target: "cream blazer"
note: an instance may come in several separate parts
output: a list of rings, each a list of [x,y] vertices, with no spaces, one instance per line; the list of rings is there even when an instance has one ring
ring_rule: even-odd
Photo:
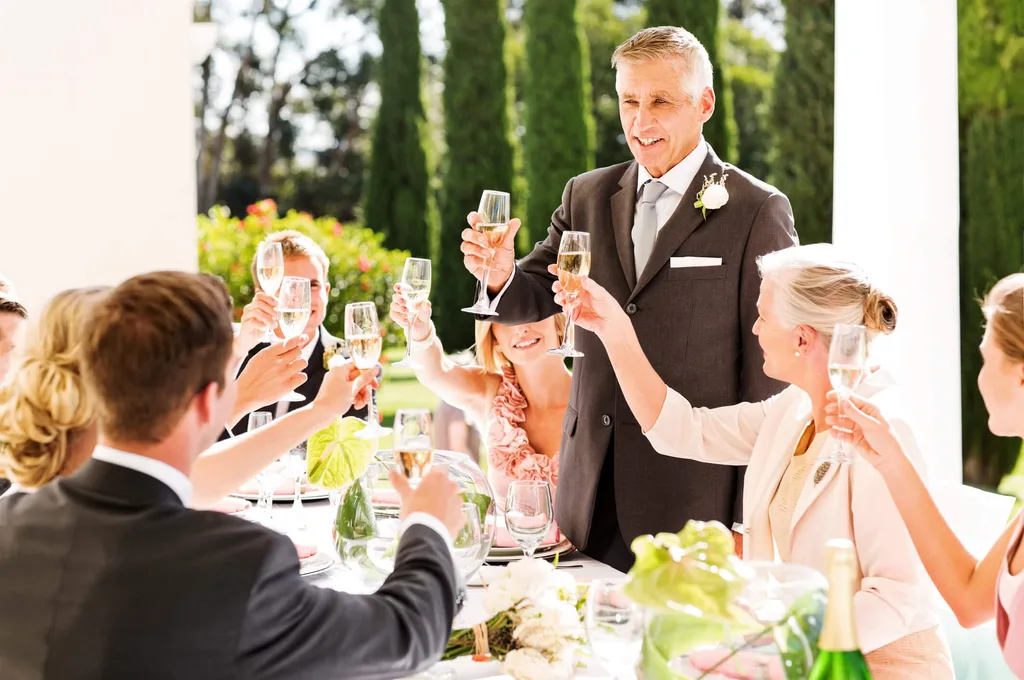
[[[817,484],[813,481],[815,465],[800,496],[791,521],[791,560],[826,573],[825,545],[828,538],[852,539],[858,554],[861,580],[854,601],[858,640],[865,654],[903,637],[939,625],[938,610],[928,579],[909,535],[882,477],[868,462],[860,460],[851,465],[831,465]],[[726,465],[747,465],[743,502],[744,529],[744,558],[772,561],[779,560],[769,523],[768,507],[812,414],[810,397],[793,385],[769,400],[713,409],[695,408],[682,396],[670,388],[656,424],[645,434],[656,450],[664,455]],[[923,470],[923,460],[909,425],[899,417],[899,402],[890,375],[878,369],[856,391],[880,405],[918,469]],[[835,449],[836,442],[831,436],[822,448],[823,456]]]

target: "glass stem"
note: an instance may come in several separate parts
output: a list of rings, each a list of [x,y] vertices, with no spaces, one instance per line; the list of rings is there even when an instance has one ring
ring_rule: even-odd
[[[296,477],[295,486],[295,492],[293,504],[293,511],[296,515],[296,522],[300,522],[298,514],[302,511],[301,491],[301,475]]]
[[[478,304],[485,306],[489,304],[489,300],[487,294],[488,290],[489,272],[490,274],[491,259],[488,258],[483,269],[481,281],[481,289]]]
[[[372,428],[379,425],[376,418],[374,406],[374,397],[375,391],[371,388],[367,405],[368,412],[367,419],[368,427]]]
[[[575,300],[570,302],[568,310],[567,319],[563,344],[563,348],[574,348],[575,328],[575,324],[573,320],[575,304]]]

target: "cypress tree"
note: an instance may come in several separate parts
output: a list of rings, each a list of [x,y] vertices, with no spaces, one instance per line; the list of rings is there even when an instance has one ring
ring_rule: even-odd
[[[524,168],[528,186],[527,205],[524,227],[535,241],[544,238],[552,214],[560,203],[562,191],[569,179],[593,167],[594,145],[594,126],[592,114],[587,46],[576,16],[577,0],[526,0],[523,17],[526,55]]]
[[[472,318],[460,310],[473,302],[475,279],[464,269],[460,233],[467,227],[466,214],[477,208],[481,194],[486,189],[513,191],[513,149],[510,137],[510,81],[505,49],[507,31],[504,0],[444,0],[447,49],[444,64],[444,103],[447,152],[443,168],[439,262],[433,296],[437,329],[445,345],[451,349],[468,347],[474,342]]]
[[[420,22],[415,0],[383,0],[378,19],[380,37],[383,47],[377,75],[381,99],[373,134],[370,173],[364,203],[364,226],[385,234],[387,246],[409,250],[414,256],[429,257],[431,253],[431,236],[429,204],[429,173],[426,146],[426,120],[421,94],[421,55],[419,35]]]
[[[777,152],[772,180],[790,199],[801,243],[829,242],[832,237],[834,112],[834,62],[835,0],[785,0],[785,32],[787,48],[781,56],[776,73],[772,120],[775,131]]]
[[[723,66],[720,54],[719,23],[721,15],[720,0],[647,0],[647,26],[676,26],[684,28],[693,34],[705,47],[711,61],[714,74],[714,88],[716,96],[715,112],[704,126],[703,131],[704,136],[722,160],[736,162],[736,126],[733,116],[732,95],[728,75]]]

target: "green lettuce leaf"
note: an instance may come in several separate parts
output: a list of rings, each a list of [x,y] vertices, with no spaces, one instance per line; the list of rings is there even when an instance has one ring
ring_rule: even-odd
[[[341,489],[357,479],[365,472],[376,451],[376,440],[357,439],[354,435],[366,426],[365,421],[354,417],[346,417],[337,420],[329,426],[310,437],[307,443],[307,474],[310,483],[322,489]]]

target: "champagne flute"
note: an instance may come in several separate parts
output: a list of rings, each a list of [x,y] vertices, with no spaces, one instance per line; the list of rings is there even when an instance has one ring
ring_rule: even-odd
[[[284,262],[282,246],[280,242],[269,242],[265,241],[260,243],[258,248],[256,273],[261,290],[271,296],[276,297],[284,276]],[[269,328],[263,335],[262,342],[270,344],[274,341],[274,335]]]
[[[840,400],[847,399],[856,389],[865,376],[867,359],[867,337],[866,328],[861,325],[839,324],[835,326],[829,349],[828,368],[830,381],[833,387],[839,394]],[[851,463],[855,460],[846,450],[841,440],[838,440],[832,457],[823,456],[822,460],[839,464]]]
[[[303,442],[289,451],[287,458],[287,467],[288,473],[294,480],[294,495],[292,509],[290,516],[292,524],[292,532],[297,533],[307,530],[301,498],[303,482],[306,478],[307,464],[306,460],[307,454],[307,442]]]
[[[453,550],[455,559],[464,581],[469,581],[476,573],[486,558],[486,553],[480,515],[480,509],[475,503],[462,503],[463,526],[453,540]]]
[[[625,578],[606,580],[597,579],[589,585],[584,616],[588,642],[594,655],[615,678],[636,678],[635,669],[640,657],[644,630],[642,610],[623,592]]]
[[[258,485],[258,492],[257,511],[258,515],[269,523],[272,516],[271,505],[272,507],[273,485],[266,483],[268,475],[264,471],[260,471],[256,477]],[[249,414],[248,419],[247,431],[252,432],[261,427],[268,425],[272,420],[272,413],[268,411],[256,411]]]
[[[376,370],[382,348],[382,338],[375,304],[371,302],[361,302],[345,305],[345,339],[356,367],[361,370]],[[376,439],[390,434],[393,430],[379,426],[371,390],[371,398],[368,404],[367,426],[355,434],[358,439]]]
[[[400,367],[417,368],[418,364],[412,359],[411,350],[412,330],[417,319],[419,309],[429,296],[431,283],[431,263],[430,259],[414,258],[408,258],[405,262],[402,279],[404,286],[403,292],[409,314],[406,330],[407,345],[405,356],[393,365]]]
[[[565,357],[584,357],[583,353],[574,348],[575,325],[573,319],[573,307],[583,285],[583,277],[589,275],[591,265],[590,234],[586,232],[566,231],[562,234],[557,261],[557,267],[559,275],[559,281],[568,300],[567,310],[567,321],[562,346],[548,351],[553,354]]]
[[[428,409],[402,409],[396,413],[394,421],[394,456],[402,471],[407,478],[411,487],[415,488],[428,472],[432,462],[433,452],[432,429],[432,416]]]
[[[536,550],[548,533],[553,523],[551,494],[549,484],[543,481],[514,481],[509,484],[505,506],[505,523],[509,533],[523,551],[527,559],[531,559]]]
[[[508,225],[510,218],[510,195],[506,192],[485,190],[482,195],[478,210],[481,216],[480,220],[475,226],[475,230],[485,235],[488,245],[491,250],[491,255],[485,262],[480,283],[479,295],[474,305],[462,310],[473,314],[487,316],[495,316],[496,312],[491,309],[487,294],[489,271],[494,252],[503,242],[508,229]]]
[[[301,334],[304,330],[311,314],[311,284],[309,279],[298,277],[284,277],[281,284],[278,306],[279,324],[283,336],[286,341]],[[281,397],[281,401],[301,402],[306,399],[299,393],[293,391]]]

